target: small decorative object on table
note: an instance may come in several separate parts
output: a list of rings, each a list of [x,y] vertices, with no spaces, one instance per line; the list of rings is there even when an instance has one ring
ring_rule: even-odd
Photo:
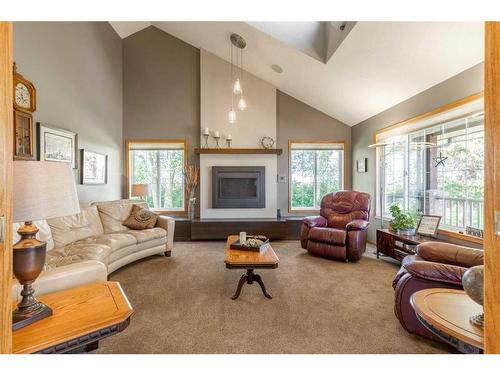
[[[130,196],[133,197],[138,197],[146,201],[148,196],[149,190],[149,185],[147,184],[132,184],[131,187],[131,191]]]
[[[213,138],[214,138],[216,143],[215,147],[216,149],[220,149],[219,140],[220,140],[220,136],[219,131],[215,131],[214,134]]]
[[[462,280],[463,287],[468,296],[475,302],[482,306],[484,305],[484,267],[485,266],[481,265],[470,267],[464,274]],[[470,323],[482,327],[484,326],[484,311],[483,313],[475,314],[469,318]]]
[[[418,234],[434,237],[437,235],[439,225],[441,218],[441,216],[429,215],[422,215],[418,224],[416,232]]]
[[[274,139],[268,136],[263,136],[261,140],[261,146],[266,149],[270,149],[274,146],[275,142]]]
[[[484,238],[484,231],[478,228],[470,227],[471,226],[466,226],[466,234],[477,237],[482,238]]]
[[[229,133],[226,138],[227,147],[230,148],[231,148],[232,138],[232,137]]]
[[[14,194],[13,199],[14,205],[13,222],[25,222],[17,231],[21,238],[13,247],[13,273],[23,287],[21,294],[22,299],[17,308],[13,313],[13,327],[14,331],[52,315],[52,310],[34,297],[34,289],[32,285],[44,267],[46,254],[46,243],[36,239],[38,228],[33,224],[33,220],[47,219],[76,214],[80,211],[73,172],[69,163],[61,163],[30,161],[19,161],[14,163]]]
[[[185,182],[185,187],[188,198],[188,219],[193,220],[195,217],[195,209],[196,201],[195,194],[198,182],[199,172],[199,168],[194,165],[186,165],[183,171],[184,178]]]
[[[210,135],[209,130],[209,128],[205,128],[203,134],[205,145],[204,143],[203,148],[209,148],[208,141]]]
[[[253,251],[262,253],[266,251],[269,240],[266,236],[260,235],[253,235],[251,236],[246,236],[246,240],[242,241],[241,242],[241,238],[230,245],[230,248],[234,250]]]
[[[407,213],[402,212],[402,211],[397,203],[393,202],[389,208],[392,218],[390,225],[390,230],[392,227],[392,231],[396,231],[398,234],[407,235],[415,235],[415,231],[416,224],[419,219],[419,213],[415,211],[411,211]]]

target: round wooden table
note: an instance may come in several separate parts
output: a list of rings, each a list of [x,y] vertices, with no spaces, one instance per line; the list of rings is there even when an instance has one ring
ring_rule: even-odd
[[[464,291],[458,290],[438,288],[421,290],[413,294],[411,298],[411,304],[415,311],[418,318],[425,327],[461,352],[477,354],[482,353],[484,348],[484,329],[470,323],[469,317],[482,312],[484,308],[470,299]]]

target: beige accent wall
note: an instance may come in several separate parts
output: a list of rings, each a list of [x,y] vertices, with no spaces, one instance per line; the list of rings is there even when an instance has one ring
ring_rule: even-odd
[[[108,183],[104,186],[76,185],[80,202],[117,199],[121,197],[122,168],[122,42],[108,22],[14,22],[14,60],[17,64],[18,71],[35,85],[37,92],[37,109],[34,115],[34,120],[56,127],[69,130],[78,134],[79,147],[108,155]],[[75,169],[75,181],[78,174]]]
[[[374,142],[374,133],[380,129],[414,117],[460,99],[482,91],[484,83],[483,76],[484,63],[481,63],[389,109],[352,127],[352,185],[354,190],[368,192],[372,197],[372,216],[368,239],[372,242],[376,242],[376,229],[380,227],[380,220],[374,218],[376,178],[375,150],[367,147]],[[368,157],[368,173],[359,173],[355,171],[356,160],[360,159]],[[466,243],[450,238],[445,239],[470,246],[478,246],[471,243]]]
[[[283,149],[283,154],[278,159],[278,175],[283,174],[287,176],[287,181],[278,183],[277,203],[283,216],[287,216],[300,215],[300,213],[288,213],[288,188],[289,184],[288,167],[288,141],[292,140],[297,141],[344,141],[346,146],[346,150],[344,154],[345,164],[344,189],[350,189],[351,185],[351,128],[345,124],[317,110],[294,98],[278,90],[276,102],[277,110],[277,147]]]

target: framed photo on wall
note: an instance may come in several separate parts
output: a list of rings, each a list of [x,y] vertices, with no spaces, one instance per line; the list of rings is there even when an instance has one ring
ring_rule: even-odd
[[[361,158],[363,159],[358,159],[356,162],[357,172],[360,173],[366,173],[367,171],[367,163],[368,159],[366,158]]]
[[[43,161],[65,162],[71,164],[73,169],[78,169],[77,159],[78,153],[77,134],[63,129],[52,128],[37,121],[36,125],[37,137],[37,152],[38,160]]]
[[[422,215],[416,230],[416,233],[419,234],[433,237],[437,235],[439,225],[441,218],[441,216],[429,215]]]
[[[81,149],[80,159],[81,161],[80,176],[80,180],[81,184],[90,185],[101,185],[107,183],[107,155],[102,154],[95,152],[83,149]]]

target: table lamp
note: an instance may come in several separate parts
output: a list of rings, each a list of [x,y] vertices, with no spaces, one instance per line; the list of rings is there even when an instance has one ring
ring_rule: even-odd
[[[149,185],[147,184],[132,184],[131,187],[131,196],[134,197],[139,197],[143,199],[145,199],[148,195],[149,189]]]
[[[34,290],[32,285],[44,267],[46,254],[46,243],[38,240],[36,236],[38,229],[32,222],[36,220],[47,219],[75,214],[80,211],[75,182],[75,178],[70,164],[61,162],[15,161],[13,173],[13,222],[25,222],[17,231],[21,238],[13,247],[13,274],[24,288],[21,292],[22,299],[13,313],[13,331],[52,315],[52,309],[33,298]]]

